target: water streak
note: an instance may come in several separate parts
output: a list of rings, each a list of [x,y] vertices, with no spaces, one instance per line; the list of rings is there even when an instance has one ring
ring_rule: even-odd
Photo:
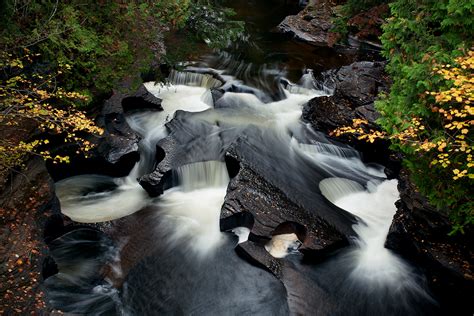
[[[225,163],[217,161],[209,161],[185,165],[177,169],[178,180],[180,185],[166,191],[155,204],[164,215],[158,229],[168,232],[166,241],[173,247],[186,241],[189,249],[201,255],[205,255],[218,246],[222,241],[222,235],[219,224],[221,210],[224,200],[229,179]]]

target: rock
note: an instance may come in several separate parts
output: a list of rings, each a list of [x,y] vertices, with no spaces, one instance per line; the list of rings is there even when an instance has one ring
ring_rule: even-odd
[[[388,4],[385,3],[380,5],[373,7],[367,11],[361,12],[352,17],[348,20],[347,25],[349,28],[350,32],[354,34],[353,38],[357,41],[364,43],[370,44],[379,49],[381,48],[381,46],[379,38],[382,34],[382,30],[381,28],[385,21],[385,18],[388,17],[390,10]]]
[[[140,139],[139,135],[132,130],[126,121],[121,102],[127,96],[120,93],[116,93],[105,102],[101,113],[97,119],[97,124],[104,129],[104,134],[100,137],[89,136],[87,140],[96,145],[94,149],[88,153],[87,158],[82,154],[77,154],[78,147],[65,142],[61,139],[56,140],[56,145],[54,151],[62,155],[66,155],[70,157],[70,163],[66,164],[54,164],[50,161],[47,162],[47,168],[55,182],[68,177],[83,174],[99,174],[120,177],[127,175],[139,159],[138,146]]]
[[[301,254],[291,255],[283,259],[278,259],[271,256],[261,244],[250,241],[237,245],[236,251],[239,256],[248,262],[254,265],[270,272],[283,283],[288,293],[288,303],[291,315],[327,315],[337,309],[337,299],[331,296],[330,291],[319,285],[316,278],[312,277],[313,271],[313,267],[310,265],[301,264],[302,257]]]
[[[119,161],[122,156],[135,152],[138,153],[138,144],[140,140],[140,136],[127,124],[125,117],[126,113],[140,111],[162,111],[161,102],[162,100],[156,97],[152,94],[142,85],[136,92],[130,95],[115,92],[112,97],[105,102],[101,113],[97,120],[99,125],[105,129],[104,137],[100,140],[98,148],[98,154],[104,157],[109,163],[115,163]]]
[[[71,163],[67,165],[52,165],[48,163],[48,168],[52,176],[55,181],[68,177],[81,174],[95,173],[117,177],[126,176],[130,171],[139,159],[139,152],[138,147],[141,137],[128,124],[126,120],[126,114],[141,111],[162,111],[161,103],[161,99],[157,98],[152,94],[142,85],[134,94],[124,94],[116,91],[105,103],[100,114],[97,118],[97,124],[103,128],[105,132],[101,138],[91,137],[90,141],[96,145],[93,151],[89,152],[87,157],[76,154],[77,147],[60,144],[59,149],[63,154],[66,153],[71,157]]]
[[[345,14],[340,11],[341,6],[338,6],[336,2],[328,0],[314,1],[306,6],[303,10],[296,15],[287,16],[277,27],[280,32],[290,35],[299,40],[315,46],[331,47],[335,46],[341,52],[347,50],[342,46],[336,43],[342,39],[342,34],[335,32],[333,22],[334,14]],[[351,49],[367,49],[380,51],[382,47],[379,38],[382,33],[381,27],[389,12],[389,8],[387,4],[381,4],[370,9],[370,10],[359,13],[349,19],[347,25],[350,33],[347,39],[347,43]]]
[[[473,231],[468,231],[465,235],[449,236],[451,228],[448,218],[430,205],[425,197],[420,194],[409,178],[408,172],[403,170],[400,175],[399,183],[400,199],[397,203],[397,212],[394,217],[386,242],[386,247],[395,251],[405,258],[421,268],[427,278],[427,282],[435,299],[439,302],[441,314],[472,315],[472,302],[474,298],[474,290],[473,251],[472,247]]]
[[[87,139],[97,146],[89,152],[87,157],[81,154],[77,154],[77,146],[64,143],[61,138],[54,150],[63,155],[67,155],[72,159],[70,164],[52,165],[49,161],[47,164],[48,169],[52,177],[56,181],[69,177],[82,174],[99,174],[117,177],[127,176],[140,157],[138,145],[142,137],[130,127],[126,120],[126,115],[134,112],[143,111],[162,111],[161,103],[161,99],[157,98],[152,94],[142,85],[134,94],[125,94],[116,92],[105,102],[101,112],[97,118],[97,124],[104,129],[104,134],[100,137],[89,136]]]
[[[121,105],[124,113],[132,111],[142,110],[155,111],[162,111],[163,109],[161,105],[162,100],[158,98],[151,93],[146,89],[144,85],[141,85],[139,89],[133,94],[129,96],[124,97],[121,102]]]
[[[214,106],[217,102],[224,94],[224,92],[217,88],[213,88],[212,90],[211,88],[211,93]]]
[[[214,125],[206,121],[198,120],[201,114],[188,112],[180,110],[176,112],[173,120],[166,124],[169,134],[167,137],[159,141],[157,145],[158,151],[157,164],[154,171],[140,178],[139,182],[150,196],[158,196],[168,187],[172,184],[172,171],[183,165],[191,163],[212,160],[218,160],[223,161],[225,152],[221,149],[227,146],[231,139],[226,139],[223,135],[215,133]]]
[[[302,115],[303,119],[311,123],[314,128],[329,135],[337,128],[352,125],[352,120],[357,118],[366,120],[370,129],[380,130],[375,120],[380,116],[374,107],[374,103],[379,93],[388,91],[391,82],[384,70],[385,63],[375,62],[356,62],[350,65],[341,67],[340,69],[328,71],[322,74],[325,85],[334,90],[333,96],[312,98],[304,107]],[[379,162],[393,171],[395,175],[400,168],[400,158],[389,150],[389,142],[384,140],[378,140],[373,144],[359,139],[349,134],[338,137],[339,141],[350,144],[362,153],[365,162]]]
[[[288,199],[282,191],[268,182],[265,178],[258,174],[245,164],[241,163],[241,167],[239,173],[230,182],[223,207],[221,217],[226,217],[232,214],[237,214],[243,212],[249,212],[255,217],[255,223],[252,230],[252,233],[260,236],[271,237],[273,232],[281,223],[290,221],[302,224],[307,228],[308,232],[304,246],[308,248],[317,249],[321,249],[336,244],[342,245],[347,244],[347,238],[316,214],[304,209]]]
[[[333,130],[339,127],[350,125],[352,124],[352,119],[356,118],[355,113],[352,109],[353,104],[350,101],[339,95],[332,96],[326,97],[325,96],[312,99],[304,106],[302,114],[303,119],[309,121],[316,130],[323,131],[328,134]]]
[[[288,34],[301,41],[317,46],[325,46],[323,47],[332,46],[329,42],[330,39],[329,32],[332,27],[331,16],[332,13],[330,4],[325,1],[322,1],[314,6],[307,6],[306,8],[296,15],[287,16],[277,27],[281,33]]]
[[[138,143],[140,139],[139,135],[131,129],[126,121],[123,107],[122,106],[122,101],[126,99],[126,95],[119,93],[115,93],[112,97],[105,102],[101,115],[98,118],[98,124],[104,128],[105,132],[103,139],[99,142],[98,153],[111,163],[117,162],[123,155],[133,152],[138,152]],[[131,107],[130,102],[127,107]]]
[[[390,85],[388,77],[384,71],[385,64],[377,62],[356,62],[348,66],[344,66],[336,70],[331,70],[322,74],[325,83],[329,88],[334,89],[334,95],[326,97],[317,97],[310,100],[303,108],[303,118],[311,123],[315,128],[328,134],[336,128],[352,124],[352,120],[356,118],[366,119],[375,129],[376,127],[375,121],[379,116],[374,107],[374,102],[380,92],[388,90]]]
[[[173,184],[173,170],[183,165],[195,162],[213,160],[226,161],[229,173],[232,178],[228,191],[223,216],[245,211],[252,213],[255,217],[254,233],[269,237],[271,232],[282,222],[293,221],[308,227],[310,249],[320,249],[354,235],[352,226],[355,222],[354,216],[328,202],[319,191],[319,181],[330,175],[299,156],[288,161],[278,157],[291,155],[292,149],[286,146],[281,146],[281,139],[278,134],[266,133],[262,136],[262,132],[257,126],[251,125],[240,128],[226,128],[225,122],[213,122],[215,111],[221,111],[225,109],[215,109],[204,112],[196,113],[177,111],[173,120],[167,124],[169,135],[157,143],[163,154],[154,171],[140,178],[140,183],[151,196],[157,196]],[[295,168],[302,168],[308,176],[298,177],[294,173]],[[257,150],[265,140],[265,147],[273,150]],[[320,136],[322,142],[324,137]]]
[[[240,170],[236,177],[231,180],[226,198],[227,210],[231,212],[248,211],[254,215],[256,222],[254,228],[267,236],[279,224],[286,221],[293,221],[305,225],[308,229],[308,235],[307,242],[315,249],[324,247],[331,243],[354,235],[352,226],[355,222],[354,216],[332,204],[324,198],[319,189],[319,182],[330,175],[320,168],[298,156],[294,156],[294,159],[286,160],[279,159],[279,157],[292,155],[292,149],[282,147],[278,135],[265,134],[266,145],[274,151],[255,150],[260,147],[263,140],[258,137],[258,131],[250,127],[246,130],[246,135],[254,135],[254,137],[242,137],[233,142],[226,154],[240,163]],[[300,176],[294,173],[296,167]],[[259,227],[263,222],[266,227]],[[357,182],[362,179],[353,179]]]
[[[338,94],[354,103],[354,106],[358,106],[372,104],[380,92],[387,92],[390,85],[390,80],[384,69],[385,67],[385,62],[376,62],[362,61],[360,62],[355,62],[350,65],[342,67],[336,70],[331,70],[322,74],[326,81],[331,82],[335,91],[334,95]]]

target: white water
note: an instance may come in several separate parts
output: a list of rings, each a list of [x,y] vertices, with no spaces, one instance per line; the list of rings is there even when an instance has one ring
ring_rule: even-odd
[[[219,224],[221,209],[223,204],[229,179],[225,163],[217,161],[208,161],[186,165],[178,169],[178,177],[181,185],[165,191],[155,204],[160,210],[160,216],[165,215],[157,229],[166,230],[168,233],[166,242],[173,246],[181,244],[184,239],[190,249],[199,255],[204,256],[219,245],[222,240],[222,235]]]
[[[60,201],[62,213],[77,222],[88,223],[94,223],[114,220],[135,213],[151,202],[147,193],[140,185],[137,180],[149,166],[153,164],[156,142],[167,135],[165,124],[171,120],[177,110],[184,110],[190,112],[198,112],[211,108],[203,98],[208,89],[196,86],[172,85],[162,86],[149,82],[144,85],[150,92],[162,99],[163,111],[138,113],[126,118],[131,128],[138,132],[143,138],[140,143],[141,155],[140,160],[126,177],[110,180],[118,186],[114,191],[94,193],[83,196],[82,190],[94,190],[97,180],[97,175],[84,175],[68,178],[56,183],[57,196]],[[202,80],[203,84],[209,85],[210,80]]]
[[[172,70],[168,78],[169,82],[174,85],[182,85],[198,87],[202,87],[208,89],[219,87],[224,83],[217,79],[215,79],[211,74],[204,74],[192,72],[181,72],[174,70]]]
[[[215,123],[216,135],[225,128],[232,129],[254,125],[262,132],[278,136],[276,146],[289,146],[291,155],[278,158],[287,161],[295,161],[294,177],[308,176],[297,173],[311,169],[298,169],[296,158],[303,157],[330,175],[348,174],[360,182],[339,178],[328,178],[320,182],[320,190],[328,200],[358,217],[360,221],[353,227],[358,236],[354,241],[356,247],[350,251],[351,261],[350,279],[376,284],[412,284],[411,268],[383,245],[395,210],[394,202],[399,198],[395,180],[363,183],[367,179],[385,179],[383,168],[364,164],[359,154],[351,148],[316,142],[303,144],[290,134],[290,130],[295,131],[306,128],[300,121],[303,104],[314,97],[326,95],[328,91],[312,89],[309,75],[303,78],[300,85],[289,84],[284,92],[286,99],[265,103],[254,94],[226,92],[221,99],[232,111],[225,109],[210,110],[213,106],[209,88],[217,85],[219,81],[209,75],[195,74],[185,74],[174,72],[170,80],[172,84],[164,86],[147,83],[146,88],[162,100],[163,111],[134,114],[126,119],[131,127],[144,137],[140,145],[141,159],[128,176],[120,179],[104,179],[99,176],[89,175],[70,178],[57,183],[57,190],[63,213],[75,221],[88,223],[112,220],[131,214],[149,205],[156,207],[156,224],[153,228],[160,232],[164,238],[155,242],[167,245],[171,248],[183,247],[200,258],[209,257],[223,242],[224,238],[218,226],[229,180],[225,164],[218,161],[210,161],[188,164],[175,170],[180,185],[167,190],[159,198],[151,200],[136,180],[143,172],[142,166],[153,162],[156,143],[167,135],[165,124],[170,121],[178,110],[201,113],[193,117]],[[297,249],[300,243],[295,234],[275,235],[264,247],[274,257],[283,258]],[[246,242],[251,231],[244,227],[238,227],[232,230],[239,238],[239,243]],[[101,181],[116,185],[111,191],[93,192]],[[277,149],[263,143],[261,148],[256,149],[280,153]],[[273,165],[277,173],[280,166]]]
[[[293,149],[299,153],[304,155],[311,159],[328,173],[334,176],[340,173],[341,169],[344,169],[354,175],[362,177],[369,175],[382,178],[386,178],[383,166],[368,166],[362,162],[361,158],[355,150],[351,149],[342,148],[334,145],[321,143],[311,144],[299,144],[296,140],[292,139],[291,145]]]
[[[108,221],[129,215],[143,208],[149,201],[148,195],[138,182],[119,185],[115,190],[103,192],[85,194],[82,192],[87,192],[93,190],[101,179],[94,175],[81,175],[63,180],[56,183],[56,194],[60,202],[62,213],[77,222],[86,223],[92,223]],[[108,178],[110,182],[117,184],[121,183],[120,179],[114,179]]]
[[[127,121],[131,128],[141,134],[146,141],[157,141],[167,136],[165,124],[171,120],[175,116],[176,111],[181,110],[189,112],[198,112],[206,110],[210,108],[208,96],[207,95],[208,89],[200,86],[174,85],[162,85],[152,82],[148,82],[144,84],[148,91],[161,99],[163,111],[138,113],[127,117]]]
[[[397,187],[397,180],[386,180],[377,184],[369,182],[366,191],[361,185],[350,180],[338,178],[329,178],[320,182],[321,191],[330,201],[339,207],[357,216],[360,221],[353,227],[358,236],[355,240],[356,249],[352,253],[355,264],[350,277],[364,281],[389,284],[393,285],[398,283],[400,287],[402,282],[411,278],[411,270],[406,263],[384,246],[385,242],[396,208],[395,203],[399,198],[399,193]]]
[[[237,227],[231,230],[239,239],[238,242],[239,244],[247,241],[251,232],[249,228],[245,227]]]

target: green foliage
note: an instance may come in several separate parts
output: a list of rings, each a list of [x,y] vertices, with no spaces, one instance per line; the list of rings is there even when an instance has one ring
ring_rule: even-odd
[[[38,66],[49,68],[56,68],[62,64],[69,64],[73,68],[62,79],[62,84],[65,88],[85,91],[92,96],[107,93],[125,78],[129,78],[129,84],[139,78],[139,73],[161,57],[159,34],[165,24],[174,27],[183,27],[188,15],[191,2],[187,0],[135,1],[130,2],[114,1],[80,1],[76,0],[60,1],[47,0],[43,1],[24,1],[3,0],[3,18],[0,22],[0,43],[4,51],[14,52],[23,47],[29,48],[42,55]]]
[[[195,4],[192,8],[186,24],[188,29],[192,31],[196,36],[207,43],[211,48],[227,48],[232,42],[241,38],[244,33],[244,23],[240,21],[235,21],[230,18],[236,14],[233,10],[226,8],[221,8],[217,6],[208,4]]]
[[[428,127],[423,132],[425,137],[432,140],[441,139],[448,139],[454,135],[445,129],[446,116],[440,116],[437,110],[435,96],[425,93],[429,91],[445,91],[453,87],[453,82],[432,72],[436,65],[453,63],[459,57],[467,54],[473,43],[474,20],[472,19],[474,6],[473,1],[445,0],[397,0],[390,4],[391,16],[384,27],[384,33],[381,39],[384,46],[384,55],[390,60],[387,69],[393,80],[393,84],[390,95],[376,104],[383,117],[378,121],[389,135],[394,135],[406,129],[413,118],[419,118]],[[411,170],[413,178],[421,191],[428,196],[431,202],[441,210],[447,210],[453,222],[453,232],[460,231],[474,223],[472,179],[467,177],[453,179],[453,171],[438,164],[433,165],[431,152],[423,153],[403,142],[395,142],[393,146],[405,153],[407,167]],[[454,109],[462,104],[453,99],[453,102],[446,102],[440,107],[446,110]],[[449,156],[449,160],[454,162],[459,158],[454,150]]]
[[[141,74],[154,73],[157,65],[164,60],[163,33],[168,30],[184,28],[195,33],[201,39],[206,39],[211,47],[218,47],[237,38],[237,34],[244,26],[239,22],[230,21],[233,12],[216,6],[197,4],[198,0],[157,0],[129,1],[113,0],[109,1],[73,0],[60,1],[52,0],[0,0],[0,100],[0,122],[7,131],[14,131],[15,127],[29,126],[40,132],[51,134],[61,134],[65,140],[73,143],[85,152],[90,149],[90,144],[78,134],[100,134],[101,130],[77,108],[88,106],[93,99],[108,94],[115,88],[120,88],[120,84],[133,90],[141,81]],[[32,130],[19,135],[10,134],[0,141],[0,169],[12,169],[28,154],[34,154],[59,162],[67,162],[67,157],[53,156],[44,148],[49,143],[48,139],[29,139]]]
[[[73,69],[63,76],[61,84],[67,89],[84,91],[87,95],[100,96],[109,92],[125,79],[126,85],[133,90],[140,82],[140,72],[154,72],[149,68],[158,65],[164,52],[162,45],[162,35],[165,30],[186,28],[187,32],[206,42],[213,48],[221,48],[227,46],[228,42],[236,40],[243,31],[243,23],[231,20],[234,11],[210,3],[204,4],[198,0],[121,1],[117,0],[108,1],[72,0],[63,1],[47,0],[42,1],[20,0],[1,0],[4,10],[0,14],[0,45],[4,51],[13,52],[25,47],[41,54],[42,61],[37,64],[44,68],[56,68],[62,64],[69,64]]]

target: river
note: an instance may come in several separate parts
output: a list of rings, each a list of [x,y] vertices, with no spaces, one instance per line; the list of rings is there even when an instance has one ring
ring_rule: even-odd
[[[141,136],[139,161],[126,177],[116,178],[96,174],[71,177],[55,183],[63,214],[80,223],[108,223],[107,234],[91,226],[78,226],[49,244],[59,272],[46,279],[45,288],[49,303],[56,308],[71,313],[133,315],[409,315],[430,314],[437,306],[424,287],[423,278],[414,267],[383,246],[396,208],[394,203],[398,199],[397,180],[388,180],[381,165],[363,163],[361,154],[350,147],[328,138],[301,120],[303,105],[312,98],[330,95],[333,88],[316,78],[321,71],[347,64],[352,59],[328,48],[320,49],[293,40],[274,32],[274,27],[287,13],[298,9],[277,1],[228,1],[240,18],[245,18],[251,38],[244,48],[208,53],[183,65],[183,71],[171,71],[167,84],[145,83],[147,90],[162,100],[163,112],[135,111],[127,116],[127,123]],[[290,222],[262,223],[257,212],[272,212],[272,208],[249,211],[253,214],[233,221],[233,226],[222,229],[222,218],[230,214],[224,212],[231,186],[243,186],[240,175],[229,169],[228,157],[240,161],[240,170],[251,170],[311,216],[321,217],[337,226],[350,243],[320,260],[309,263],[302,249],[312,248],[305,243],[306,228],[314,224],[309,222]],[[159,167],[156,145],[164,150],[166,158],[174,163],[162,195],[152,198],[140,184],[139,179]],[[269,226],[273,234],[262,236],[252,233],[254,225]],[[279,269],[267,268],[266,261],[275,263]]]

